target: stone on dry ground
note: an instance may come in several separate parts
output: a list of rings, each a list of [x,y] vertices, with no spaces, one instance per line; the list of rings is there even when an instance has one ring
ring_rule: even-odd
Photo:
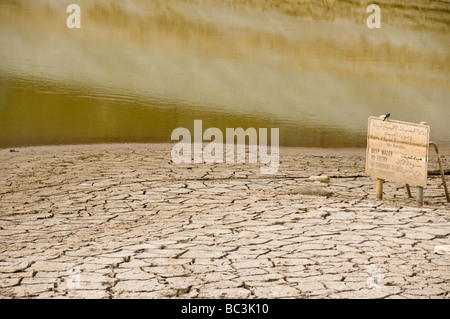
[[[450,205],[445,201],[440,176],[430,176],[425,193],[425,205],[420,207],[407,196],[403,185],[385,183],[383,202],[375,199],[375,182],[364,174],[365,150],[333,150],[282,148],[278,174],[260,175],[260,164],[173,164],[170,157],[171,145],[119,144],[23,148],[18,152],[0,151],[0,298],[345,298],[450,298],[450,255],[434,254],[434,246],[450,244]],[[317,184],[306,181],[308,177],[325,174],[331,177],[330,184]],[[430,154],[430,168],[438,168]],[[444,165],[448,167],[448,156],[443,156]]]

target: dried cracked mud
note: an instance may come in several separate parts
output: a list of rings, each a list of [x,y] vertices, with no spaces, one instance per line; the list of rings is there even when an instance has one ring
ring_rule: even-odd
[[[279,173],[272,175],[260,175],[260,164],[173,164],[170,158],[171,145],[131,144],[26,147],[15,152],[0,149],[0,297],[5,298],[450,298],[450,255],[434,254],[434,246],[450,244],[450,206],[445,200],[440,175],[430,175],[425,193],[425,206],[419,207],[414,198],[408,198],[404,185],[385,183],[384,201],[375,200],[375,182],[364,174],[365,150],[348,150],[281,148]],[[308,176],[325,174],[331,177],[329,184],[310,183]],[[433,152],[430,156],[430,169],[438,169]],[[450,156],[443,156],[444,167],[449,167]]]

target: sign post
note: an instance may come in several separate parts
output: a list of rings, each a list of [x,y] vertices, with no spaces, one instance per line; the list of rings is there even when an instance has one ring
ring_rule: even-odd
[[[380,200],[382,199],[383,195],[383,181],[384,183],[383,179],[381,179],[377,178],[376,191],[376,198]]]
[[[390,181],[397,182],[409,185],[413,185],[418,187],[418,197],[420,204],[423,204],[423,187],[427,185],[428,165],[428,155],[430,132],[430,127],[425,124],[418,124],[380,118],[378,117],[370,117],[368,124],[367,146],[366,153],[366,171],[367,175],[377,179],[376,195],[377,199],[382,199],[383,181]]]

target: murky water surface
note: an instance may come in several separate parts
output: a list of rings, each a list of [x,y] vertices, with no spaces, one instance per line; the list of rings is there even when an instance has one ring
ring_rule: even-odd
[[[309,8],[316,14],[308,15],[304,7],[276,10],[277,6],[267,8],[245,5],[245,1],[143,1],[77,1],[81,8],[82,29],[68,29],[66,25],[68,1],[38,1],[0,0],[0,147],[13,147],[29,145],[105,142],[168,142],[173,129],[180,126],[192,129],[194,119],[202,119],[204,129],[208,127],[280,127],[280,144],[285,146],[360,147],[366,145],[367,117],[390,112],[393,119],[415,122],[426,121],[431,125],[432,140],[450,147],[450,38],[449,27],[450,7],[421,1],[402,7],[394,1],[382,1],[382,29],[369,29],[366,25],[366,4],[334,1],[323,1],[320,8]],[[414,13],[422,19],[415,22]]]

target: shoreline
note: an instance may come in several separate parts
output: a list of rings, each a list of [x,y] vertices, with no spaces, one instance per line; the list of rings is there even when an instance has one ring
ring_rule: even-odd
[[[106,149],[114,149],[120,147],[131,147],[140,146],[144,147],[170,148],[174,146],[178,142],[169,143],[165,142],[157,143],[135,142],[113,142],[109,143],[92,143],[70,144],[54,144],[32,145],[13,147],[6,147],[0,148],[0,152],[9,151],[10,149],[23,150],[35,149],[50,150],[55,150],[57,149],[66,150],[70,148],[77,149],[94,149],[99,148]],[[294,151],[311,151],[319,153],[323,152],[328,153],[328,151],[336,150],[340,150],[344,153],[357,153],[362,151],[365,152],[365,147],[324,147],[280,146],[279,149],[288,153]],[[203,142],[203,145],[207,145],[207,142]],[[247,148],[248,144],[246,144]],[[268,145],[269,149],[270,145]]]
[[[0,148],[0,154],[7,152],[11,149],[15,149],[17,152],[35,150],[35,151],[42,150],[54,151],[59,150],[65,151],[69,149],[76,150],[95,150],[100,148],[105,150],[118,148],[122,147],[133,148],[137,146],[141,146],[145,148],[161,148],[168,149],[174,146],[177,143],[164,143],[128,142],[127,143],[121,142],[116,143],[94,143],[72,144],[57,144],[33,145],[14,147],[6,147]],[[309,154],[313,155],[318,154],[336,154],[336,152],[341,155],[365,155],[366,149],[365,147],[331,147],[287,146],[279,146],[280,152],[287,154],[295,153],[302,154]],[[443,156],[450,156],[450,147],[439,147],[439,154]],[[430,155],[431,157],[435,156],[434,148],[431,148]],[[209,144],[204,141],[203,145]]]

